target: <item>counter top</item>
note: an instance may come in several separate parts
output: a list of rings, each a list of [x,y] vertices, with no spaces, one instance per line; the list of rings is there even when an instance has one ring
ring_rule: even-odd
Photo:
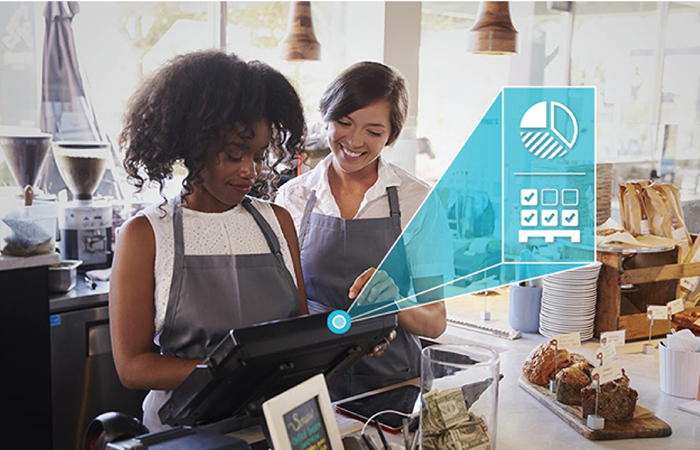
[[[538,334],[523,334],[523,338],[512,341],[484,335],[449,325],[447,332],[438,340],[444,343],[471,342],[491,347],[501,354],[501,371],[505,378],[500,382],[498,418],[497,444],[498,450],[507,449],[531,450],[569,448],[579,450],[604,448],[625,450],[658,449],[690,450],[700,448],[700,417],[679,410],[676,405],[690,401],[665,394],[659,390],[659,355],[642,355],[643,341],[631,343],[617,349],[618,358],[631,380],[629,385],[639,392],[639,404],[655,412],[656,416],[668,423],[673,428],[673,435],[665,438],[619,440],[609,441],[590,441],[582,436],[518,385],[523,363],[532,349],[548,339]],[[447,301],[448,314],[477,320],[484,307],[484,298],[473,295]],[[493,317],[492,323],[503,327],[507,323],[508,291],[503,289],[499,295],[486,297],[486,304]],[[593,360],[595,351],[599,344],[597,339],[583,343],[582,348],[571,350]]]
[[[52,265],[60,262],[60,258],[58,253],[51,253],[49,254],[25,257],[0,256],[0,271],[12,270],[29,268]]]
[[[75,288],[66,293],[52,294],[49,299],[50,301],[50,313],[53,314],[66,311],[86,308],[90,307],[107,305],[109,296],[109,282],[96,281],[96,286],[94,290],[88,287],[84,279],[84,275],[79,274]]]

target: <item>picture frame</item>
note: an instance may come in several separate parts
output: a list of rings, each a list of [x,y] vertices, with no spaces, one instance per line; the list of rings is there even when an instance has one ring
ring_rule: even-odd
[[[271,440],[270,445],[273,450],[343,450],[343,445],[328,391],[324,376],[319,374],[275,397],[263,403],[263,412]]]

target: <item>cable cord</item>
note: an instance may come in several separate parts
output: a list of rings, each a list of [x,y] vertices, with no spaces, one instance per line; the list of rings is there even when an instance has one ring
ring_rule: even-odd
[[[371,421],[378,416],[382,415],[383,414],[391,413],[399,415],[405,417],[410,418],[413,416],[410,414],[394,410],[384,410],[386,411],[381,411],[376,413],[369,418],[365,423],[361,431],[361,435],[365,435],[366,428]]]

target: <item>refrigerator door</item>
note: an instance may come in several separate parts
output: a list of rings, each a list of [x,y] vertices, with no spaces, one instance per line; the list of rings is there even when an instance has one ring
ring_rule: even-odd
[[[52,403],[54,450],[79,450],[85,431],[91,420],[103,412],[117,411],[134,415],[140,419],[142,414],[141,404],[147,392],[127,390],[123,387],[117,375],[112,356],[108,312],[108,306],[97,307],[63,313],[52,316],[51,325]]]

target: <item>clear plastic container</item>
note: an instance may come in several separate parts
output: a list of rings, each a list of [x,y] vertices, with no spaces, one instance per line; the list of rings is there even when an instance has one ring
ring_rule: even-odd
[[[56,203],[50,203],[25,206],[20,202],[14,202],[3,199],[3,204],[0,208],[0,252],[5,256],[13,256],[24,257],[51,253],[55,252],[58,207]]]
[[[496,448],[496,436],[498,389],[500,374],[500,360],[498,354],[489,348],[473,345],[438,345],[425,348],[422,352],[420,442],[422,450],[460,449],[491,450]]]

